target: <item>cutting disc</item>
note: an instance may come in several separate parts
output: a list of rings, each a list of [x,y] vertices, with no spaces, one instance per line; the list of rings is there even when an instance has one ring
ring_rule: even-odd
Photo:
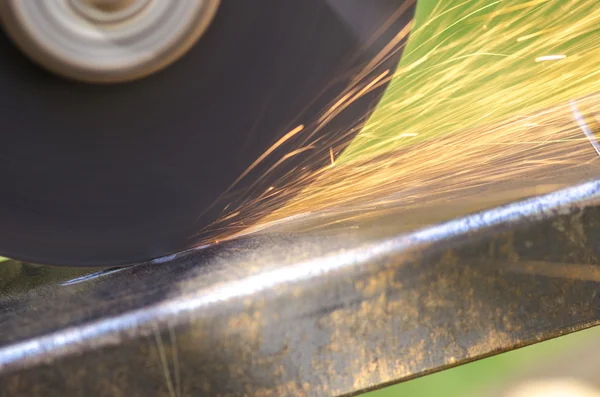
[[[386,79],[371,87],[365,85],[397,65],[414,8],[413,0],[254,0],[250,1],[222,0],[209,26],[183,56],[132,81],[106,84],[82,82],[81,75],[66,76],[47,66],[28,49],[3,14],[5,29],[0,38],[0,132],[2,147],[0,158],[0,251],[2,255],[37,263],[74,266],[113,266],[141,262],[194,247],[210,235],[210,225],[232,201],[232,196],[259,182],[267,186],[283,174],[289,178],[298,167],[294,161],[279,161],[288,153],[303,147],[316,154],[325,136],[353,128],[371,112],[383,94]],[[324,126],[322,114],[340,102],[351,87],[367,88]],[[322,157],[312,159],[309,166],[318,169],[330,161],[325,149]],[[302,132],[290,137],[289,132],[302,127]],[[264,172],[276,166],[266,179]]]

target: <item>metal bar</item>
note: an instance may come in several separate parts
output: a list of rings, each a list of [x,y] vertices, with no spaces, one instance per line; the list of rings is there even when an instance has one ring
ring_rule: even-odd
[[[344,396],[387,385],[597,324],[600,318],[599,279],[600,181],[596,181],[410,232],[370,240],[360,233],[260,235],[178,255],[168,260],[89,275],[66,282],[56,282],[26,293],[18,291],[2,298],[0,311],[0,382],[4,395],[54,396],[75,395],[121,395],[293,396]]]

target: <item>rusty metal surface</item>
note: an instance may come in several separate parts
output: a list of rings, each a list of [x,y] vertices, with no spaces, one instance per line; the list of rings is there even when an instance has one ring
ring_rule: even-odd
[[[261,235],[147,264],[85,275],[62,273],[43,285],[19,289],[16,275],[10,295],[5,293],[0,303],[0,395],[55,396],[71,395],[122,396],[176,395],[237,396],[338,396],[354,394],[597,324],[600,318],[599,294],[600,180],[524,201],[459,218],[410,232],[367,239],[360,231],[325,235],[317,233]]]

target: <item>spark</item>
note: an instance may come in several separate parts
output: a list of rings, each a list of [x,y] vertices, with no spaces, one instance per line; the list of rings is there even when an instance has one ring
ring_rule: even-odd
[[[375,78],[368,84],[357,93],[353,99],[354,100],[362,96],[375,86],[376,84],[389,74],[389,70],[385,70],[385,71]]]
[[[253,169],[267,157],[279,147],[298,133],[304,129],[304,125],[299,125],[287,133],[274,144],[267,150],[249,167],[240,175],[232,185],[235,185],[249,173]]]
[[[171,343],[172,351],[173,362],[175,377],[175,395],[178,397],[182,397],[183,392],[182,391],[181,377],[180,373],[178,352],[177,341],[176,336],[173,325],[169,323],[168,328]]]
[[[268,149],[256,160],[228,187],[222,195],[223,196],[227,195],[239,182],[263,161],[273,152],[287,141],[300,132],[304,129],[304,125],[301,124],[296,127],[287,133]],[[205,210],[205,211],[213,207],[216,202],[215,202]],[[228,205],[225,209],[226,209],[230,206]]]
[[[581,114],[574,100],[570,102],[570,103],[573,114],[576,121],[586,137],[598,155],[600,155],[600,145],[595,137],[593,133]]]
[[[397,45],[408,36],[412,29],[414,24],[414,20],[411,20],[384,48],[381,52],[370,61],[363,70],[356,78],[357,80],[361,80],[381,62],[390,52],[395,50]]]
[[[533,7],[550,1],[551,0],[531,0],[533,1],[526,2],[512,6],[504,6],[499,10],[494,12],[492,15],[494,17],[501,15],[509,14],[517,11]]]
[[[236,211],[228,215],[221,218],[222,221],[224,221],[235,217],[239,215],[240,213],[240,211]]]
[[[517,37],[517,42],[522,42],[530,39],[535,38],[539,36],[547,33],[553,31],[553,29],[545,29],[547,30],[542,30],[535,33],[530,34],[522,36],[518,38]]]
[[[600,146],[593,134],[595,126],[587,122],[600,113],[600,83],[598,33],[600,10],[593,1],[554,2],[547,0],[462,1],[452,2],[440,0],[425,20],[416,20],[393,36],[388,45],[357,73],[355,81],[322,111],[315,120],[302,120],[305,125],[317,125],[302,136],[302,143],[277,157],[274,168],[292,156],[303,163],[271,185],[253,184],[249,189],[259,189],[256,198],[236,201],[213,226],[219,233],[211,238],[221,240],[253,231],[282,227],[288,222],[316,217],[333,226],[341,219],[355,221],[398,208],[406,210],[403,222],[409,223],[412,209],[439,206],[441,211],[459,204],[471,211],[494,200],[502,202],[531,194],[539,194],[560,188],[564,184],[550,177],[559,173],[571,173],[567,182],[575,183],[588,177],[577,171],[600,155]],[[358,119],[348,130],[317,136],[314,132],[324,128],[360,96],[389,81],[386,93],[369,120]],[[236,182],[243,178],[268,156],[275,156],[275,150],[305,128],[301,126],[292,130],[254,162]],[[404,55],[395,72],[375,72],[383,60],[404,47]],[[543,63],[568,58],[578,62],[557,62],[548,67]],[[325,163],[323,168],[310,172],[313,162]],[[415,24],[406,47],[403,41]]]
[[[171,376],[162,338],[158,325],[154,324],[154,332],[155,340],[159,354],[160,360],[168,391],[170,397],[179,397],[176,393],[176,386],[173,385],[173,380]]]
[[[541,62],[548,61],[561,60],[566,58],[566,55],[561,54],[559,55],[552,55],[542,56],[535,58],[535,62]]]

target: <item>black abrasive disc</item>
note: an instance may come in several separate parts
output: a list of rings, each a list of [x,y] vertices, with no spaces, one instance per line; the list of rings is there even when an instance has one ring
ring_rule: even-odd
[[[140,262],[193,247],[211,231],[207,227],[229,202],[220,197],[262,154],[296,126],[304,125],[307,140],[289,139],[236,184],[236,192],[255,181],[263,172],[299,145],[319,145],[319,137],[341,131],[371,113],[382,95],[385,83],[365,93],[328,125],[315,131],[317,118],[359,77],[365,82],[398,64],[401,45],[393,41],[413,17],[414,0],[223,0],[208,31],[182,59],[160,72],[138,81],[123,84],[99,85],[73,82],[45,71],[23,55],[6,35],[0,33],[0,254],[37,263],[76,266],[111,266]],[[325,155],[321,161],[313,161],[311,167],[322,167],[329,159]],[[284,163],[277,172],[288,173],[294,169]],[[368,65],[368,74],[360,75]]]

